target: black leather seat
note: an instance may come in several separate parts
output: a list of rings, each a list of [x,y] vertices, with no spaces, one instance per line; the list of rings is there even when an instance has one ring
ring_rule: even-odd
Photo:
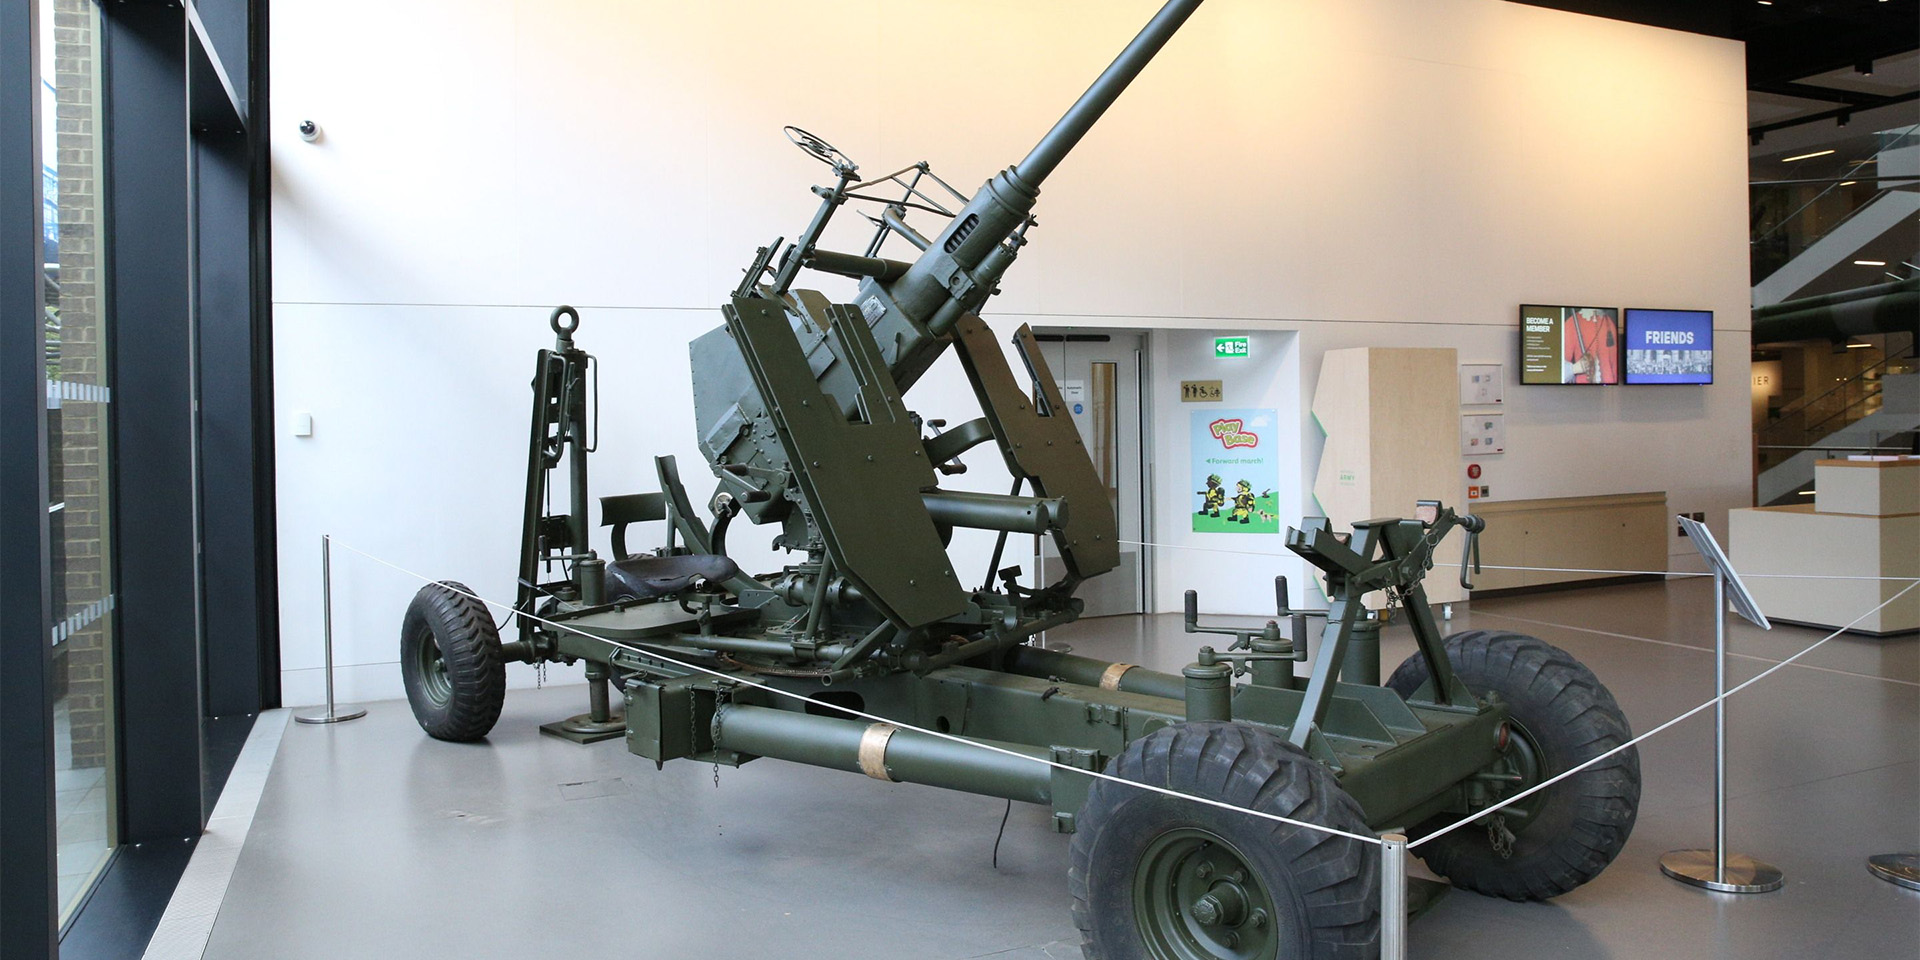
[[[606,597],[609,601],[632,600],[649,600],[679,593],[686,590],[702,579],[717,583],[727,581],[739,573],[736,563],[727,557],[703,554],[687,554],[662,557],[650,556],[634,556],[608,564],[606,571]]]

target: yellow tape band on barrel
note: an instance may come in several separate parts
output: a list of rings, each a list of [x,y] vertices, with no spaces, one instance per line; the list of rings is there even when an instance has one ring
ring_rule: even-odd
[[[1134,664],[1116,662],[1110,665],[1103,673],[1098,684],[1101,689],[1112,691],[1118,691],[1121,678],[1126,672],[1134,668]]]
[[[871,724],[863,733],[858,748],[858,761],[861,772],[872,778],[890,782],[894,782],[886,767],[885,756],[890,739],[898,728],[889,724]]]

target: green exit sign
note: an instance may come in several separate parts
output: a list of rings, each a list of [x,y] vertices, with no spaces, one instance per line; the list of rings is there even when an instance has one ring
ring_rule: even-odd
[[[1241,358],[1249,356],[1249,342],[1246,336],[1236,337],[1215,337],[1215,358]]]

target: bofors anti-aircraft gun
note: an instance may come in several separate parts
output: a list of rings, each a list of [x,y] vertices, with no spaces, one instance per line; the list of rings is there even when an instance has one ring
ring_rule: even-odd
[[[1115,513],[1032,334],[1024,325],[1012,335],[1019,376],[979,312],[1025,244],[1042,182],[1199,4],[1174,0],[1161,11],[1026,156],[964,199],[922,163],[871,180],[824,140],[789,126],[789,139],[833,170],[815,215],[796,240],[760,247],[722,311],[726,323],[692,342],[697,440],[718,487],[697,509],[671,456],[656,458],[659,491],[601,498],[601,524],[612,527],[610,559],[590,549],[587,473],[593,359],[576,344],[577,311],[555,310],[556,346],[537,357],[514,639],[502,642],[481,600],[450,580],[423,588],[406,614],[401,659],[411,704],[427,733],[454,741],[483,738],[501,713],[505,661],[585,663],[590,711],[543,728],[579,742],[624,735],[630,751],[660,763],[681,758],[732,766],[765,756],[1047,805],[1059,830],[1075,832],[1068,878],[1090,957],[1361,956],[1378,931],[1378,858],[1359,841],[1092,779],[1088,770],[1364,835],[1465,817],[1622,742],[1628,731],[1610,695],[1572,658],[1532,638],[1490,632],[1441,636],[1420,586],[1439,541],[1457,526],[1475,535],[1481,522],[1428,501],[1415,518],[1367,520],[1340,534],[1319,518],[1288,531],[1286,545],[1325,575],[1328,609],[1294,610],[1279,579],[1273,620],[1258,628],[1205,627],[1188,591],[1186,632],[1230,635],[1176,675],[1032,646],[1027,640],[1080,614],[1077,585],[1118,565]],[[1429,864],[1459,885],[1514,898],[1551,897],[1594,877],[1624,844],[1638,794],[1638,761],[1629,751],[1427,847]],[[948,429],[908,408],[907,391],[950,348],[970,381],[982,415]],[[1420,649],[1381,687],[1377,620],[1359,599],[1384,590],[1404,611]],[[779,526],[773,542],[796,560],[774,573],[748,575],[726,556],[727,530],[741,519]],[[984,444],[997,449],[1012,478],[1008,495],[944,490],[963,453]],[[1057,581],[1028,585],[1000,559],[1012,534],[1050,537],[1062,561]],[[997,532],[995,555],[977,586],[961,578],[946,550],[955,527]],[[827,224],[848,203],[868,205],[877,232],[860,254],[821,248]],[[857,279],[852,303],[794,286],[803,269]],[[629,526],[664,521],[664,545],[630,552]],[[566,513],[548,513],[549,477],[564,467]],[[1298,677],[1313,619],[1325,621],[1310,671]],[[894,238],[918,251],[910,261],[881,255]]]

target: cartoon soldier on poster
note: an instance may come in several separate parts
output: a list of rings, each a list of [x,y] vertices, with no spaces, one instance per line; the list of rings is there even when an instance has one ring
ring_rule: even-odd
[[[1255,510],[1256,499],[1249,481],[1243,479],[1238,482],[1231,515],[1232,520],[1242,524],[1250,524]]]
[[[1206,479],[1206,489],[1195,493],[1204,497],[1203,505],[1197,514],[1219,517],[1221,509],[1227,499],[1222,479],[1218,474],[1211,474]]]

